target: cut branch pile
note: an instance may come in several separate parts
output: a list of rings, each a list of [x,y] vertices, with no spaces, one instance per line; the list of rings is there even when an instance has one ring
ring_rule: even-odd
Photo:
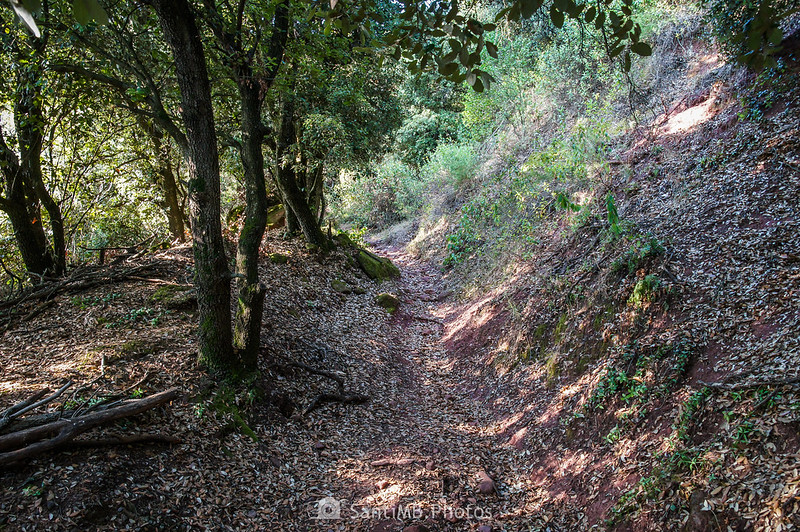
[[[106,405],[105,409],[68,418],[62,417],[54,420],[46,415],[38,417],[43,424],[16,430],[0,437],[0,466],[6,465],[28,459],[53,450],[71,445],[90,446],[124,444],[151,441],[173,443],[180,442],[176,437],[157,434],[143,434],[114,438],[104,438],[96,440],[82,440],[72,441],[79,435],[93,428],[108,422],[138,414],[174,400],[178,395],[178,388],[172,388],[145,398],[123,401],[115,406]],[[49,390],[40,391],[24,401],[4,411],[0,417],[0,427],[5,427],[21,415],[54,400],[73,384],[69,382],[47,397]],[[63,416],[65,412],[58,412],[57,415]]]

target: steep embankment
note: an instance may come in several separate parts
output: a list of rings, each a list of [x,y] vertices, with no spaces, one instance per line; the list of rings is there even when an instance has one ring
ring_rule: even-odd
[[[490,409],[500,438],[527,456],[523,462],[535,485],[524,502],[530,516],[549,511],[566,530],[605,525],[636,529],[786,529],[799,526],[800,404],[800,289],[800,96],[795,48],[788,42],[783,73],[757,76],[724,64],[713,51],[694,53],[686,68],[692,89],[664,104],[662,115],[621,139],[612,155],[607,185],[596,191],[600,199],[613,194],[620,219],[620,235],[612,232],[601,210],[577,223],[578,215],[555,211],[535,230],[530,257],[500,261],[491,273],[478,272],[491,289],[471,291],[480,295],[447,308],[444,342],[473,397]],[[457,277],[448,281],[457,292],[465,283]]]

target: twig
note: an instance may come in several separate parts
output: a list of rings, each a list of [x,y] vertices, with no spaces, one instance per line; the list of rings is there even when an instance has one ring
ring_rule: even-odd
[[[304,411],[303,413],[304,417],[314,410],[322,404],[328,402],[337,402],[345,404],[363,404],[369,400],[369,396],[361,394],[341,394],[321,393],[315,397]]]
[[[73,385],[73,381],[68,381],[68,382],[51,395],[32,404],[30,404],[6,416],[9,420],[20,416],[38,407],[46,404],[54,400],[64,393],[67,389]]]
[[[107,438],[79,440],[74,440],[68,445],[71,447],[96,447],[120,445],[126,445],[140,443],[158,443],[177,444],[182,443],[182,439],[176,436],[161,434],[139,434],[137,435],[123,436],[112,438]]]
[[[800,376],[797,377],[752,383],[748,383],[734,384],[722,382],[711,382],[697,381],[698,385],[714,389],[731,390],[741,390],[764,387],[765,386],[773,386],[794,385],[800,383]]]

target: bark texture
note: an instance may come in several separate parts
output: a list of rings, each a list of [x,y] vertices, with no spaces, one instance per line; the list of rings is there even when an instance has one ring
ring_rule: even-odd
[[[199,337],[201,362],[213,370],[231,371],[238,365],[233,352],[230,307],[230,274],[225,254],[220,221],[220,177],[217,142],[212,109],[211,92],[203,48],[194,15],[186,0],[151,0],[167,41],[172,50],[176,68],[176,75],[181,94],[182,114],[188,145],[188,164],[190,177],[188,191],[196,273],[196,281],[200,326]]]

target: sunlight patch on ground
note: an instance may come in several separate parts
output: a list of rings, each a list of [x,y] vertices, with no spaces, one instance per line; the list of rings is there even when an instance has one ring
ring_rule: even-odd
[[[700,104],[683,111],[670,118],[664,127],[664,133],[669,134],[684,133],[689,132],[711,119],[715,114],[714,105],[716,98],[712,96]]]

